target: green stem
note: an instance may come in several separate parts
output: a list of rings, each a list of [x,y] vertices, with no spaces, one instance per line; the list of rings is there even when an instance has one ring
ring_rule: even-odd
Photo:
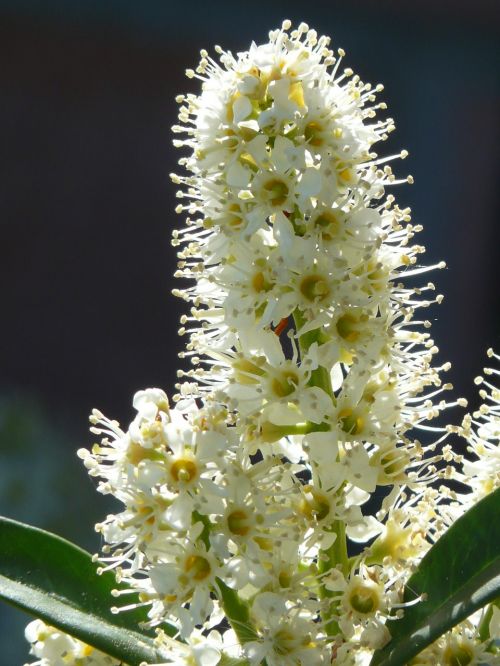
[[[218,666],[250,666],[250,660],[231,657],[224,653],[222,653],[220,661],[218,662]]]
[[[316,424],[308,421],[308,422],[299,423],[294,425],[279,425],[269,422],[264,422],[261,426],[260,437],[263,441],[271,443],[285,436],[292,435],[302,435],[317,431],[326,431],[330,430],[329,424]]]
[[[329,531],[336,535],[334,543],[326,550],[321,552],[318,568],[319,574],[325,574],[337,565],[341,566],[342,572],[346,575],[350,569],[345,529],[345,523],[339,520],[334,520]],[[321,387],[331,398],[335,405],[335,398],[328,369],[320,365],[311,374],[308,385]],[[299,336],[299,349],[303,356],[315,341],[320,344],[328,339],[324,331],[318,328]],[[329,635],[339,634],[339,627],[337,622],[333,617],[336,613],[338,604],[332,601],[323,617],[326,622],[326,630]],[[294,313],[294,320],[298,331],[306,321],[301,311],[297,309]],[[330,599],[334,597],[334,593],[321,584],[319,590],[321,599]],[[310,432],[330,430],[330,425],[323,423],[321,424],[311,424]],[[343,489],[339,489],[340,494]]]
[[[330,375],[327,368],[321,366],[317,366],[319,367],[312,371],[308,383],[311,386],[316,386],[322,388],[331,398],[333,402],[335,399],[331,383]],[[322,329],[315,329],[305,333],[299,337],[299,348],[302,355],[306,354],[313,343],[320,343],[325,342],[328,338]],[[298,330],[307,322],[300,310],[296,309],[293,315],[295,325]]]
[[[332,525],[331,532],[336,534],[336,538],[333,544],[327,549],[321,552],[320,559],[318,563],[318,574],[325,574],[337,565],[341,565],[342,571],[345,576],[349,570],[349,562],[345,531],[345,525],[342,521],[336,520]],[[339,605],[332,601],[329,605],[328,610],[324,613],[323,618],[326,622],[325,628],[327,635],[332,636],[338,634],[340,630],[337,621],[333,618]],[[319,589],[321,599],[330,599],[335,596],[334,592],[328,589],[322,584]]]
[[[228,621],[235,632],[241,644],[254,640],[260,640],[251,622],[248,606],[244,601],[242,601],[236,591],[228,587],[220,578],[216,578],[216,586],[218,589],[222,605]],[[200,522],[204,525],[200,538],[208,551],[210,548],[210,543],[209,536],[212,526],[208,517],[194,510],[193,514],[195,522]],[[238,661],[234,663],[244,664],[244,661]],[[265,659],[261,665],[266,666]]]

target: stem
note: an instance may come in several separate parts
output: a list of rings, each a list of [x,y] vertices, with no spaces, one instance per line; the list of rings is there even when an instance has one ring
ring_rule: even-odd
[[[218,588],[220,600],[228,621],[236,634],[241,644],[255,640],[260,640],[251,622],[248,606],[244,601],[242,601],[236,591],[228,587],[220,578],[216,578],[216,587]],[[210,547],[209,535],[211,528],[211,524],[208,517],[196,511],[193,513],[195,521],[203,523],[203,530],[200,537],[208,551]],[[244,661],[237,661],[236,664],[244,664]],[[267,666],[264,659],[261,666]]]
[[[263,441],[271,443],[285,436],[292,435],[302,435],[317,431],[326,431],[330,430],[329,424],[315,424],[309,421],[307,422],[300,423],[293,425],[276,425],[270,422],[264,422],[261,426],[260,437]]]
[[[316,386],[322,388],[331,398],[333,402],[335,399],[328,370],[322,366],[318,366],[311,374],[308,384],[311,386]],[[298,339],[301,356],[306,353],[314,342],[322,343],[328,339],[322,329],[315,329],[305,333]],[[307,322],[300,310],[296,309],[293,315],[295,325],[298,330]]]
[[[218,662],[218,666],[250,666],[250,662],[246,659],[234,658],[226,655],[228,654],[222,653],[220,661]]]
[[[344,521],[334,520],[329,531],[336,535],[334,543],[326,550],[321,552],[318,568],[319,575],[324,574],[339,564],[345,576],[350,570]],[[335,404],[335,398],[328,369],[319,365],[311,374],[308,385],[322,388],[331,398]],[[299,349],[303,356],[314,342],[322,343],[328,339],[323,330],[318,328],[299,336]],[[336,613],[338,604],[332,601],[323,617],[326,622],[325,626],[328,636],[338,634],[340,630],[337,622],[333,617]],[[306,321],[301,311],[296,309],[293,316],[298,331]],[[320,599],[331,599],[335,593],[327,589],[323,583],[319,589]],[[330,425],[323,423],[321,424],[311,424],[310,432],[330,430]],[[338,494],[343,491],[339,488]]]
[[[335,566],[341,564],[343,575],[347,574],[349,567],[345,530],[345,525],[342,521],[336,520],[332,525],[331,532],[336,534],[336,538],[333,544],[327,550],[323,551],[318,564],[318,574],[325,574]],[[338,604],[331,602],[323,618],[326,622],[325,628],[327,635],[332,636],[338,634],[340,630],[337,622],[333,617],[338,606]],[[334,592],[328,589],[322,584],[320,587],[320,598],[325,599],[330,599],[335,596]]]

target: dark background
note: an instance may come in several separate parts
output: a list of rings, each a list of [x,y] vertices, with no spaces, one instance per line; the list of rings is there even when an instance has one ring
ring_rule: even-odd
[[[91,525],[109,509],[75,459],[75,449],[92,443],[87,431],[87,415],[93,406],[126,423],[132,417],[131,398],[137,389],[157,385],[172,393],[181,342],[175,335],[184,306],[171,295],[176,256],[169,243],[171,229],[183,223],[174,213],[175,189],[168,177],[179,158],[171,144],[170,126],[176,121],[175,94],[196,90],[197,83],[184,78],[184,68],[196,66],[199,50],[218,43],[234,51],[245,50],[252,39],[263,43],[269,29],[279,26],[283,18],[306,21],[347,50],[346,64],[367,81],[385,83],[384,97],[398,128],[380,152],[410,150],[410,158],[394,165],[399,175],[414,174],[416,184],[393,190],[401,206],[411,205],[415,222],[425,225],[418,241],[427,246],[426,263],[446,259],[449,269],[428,276],[446,296],[442,305],[424,314],[435,322],[433,333],[444,360],[453,362],[449,377],[459,393],[477,403],[471,379],[481,371],[487,346],[500,347],[499,293],[496,270],[499,259],[500,91],[498,46],[500,17],[498,0],[453,1],[355,0],[348,2],[184,2],[114,0],[0,1],[0,284],[2,309],[0,359],[0,512],[60,532],[94,551],[99,547]],[[6,612],[0,616],[0,636],[4,637],[0,666],[17,666],[25,657],[20,620]]]

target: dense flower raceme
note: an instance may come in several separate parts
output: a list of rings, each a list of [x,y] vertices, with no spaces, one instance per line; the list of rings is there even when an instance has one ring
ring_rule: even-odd
[[[127,431],[95,410],[91,418],[94,432],[104,439],[90,451],[79,452],[91,475],[101,480],[98,489],[121,500],[124,509],[96,526],[106,542],[102,567],[115,570],[120,585],[118,608],[145,605],[152,625],[160,628],[159,643],[170,650],[172,663],[211,665],[233,656],[250,665],[368,664],[374,650],[388,641],[387,616],[404,612],[400,594],[415,565],[450,522],[469,503],[443,485],[449,477],[466,483],[472,474],[477,497],[494,487],[486,482],[490,459],[498,461],[498,392],[485,393],[493,403],[463,425],[478,460],[458,469],[459,458],[445,440],[454,429],[427,424],[444,410],[464,401],[448,402],[441,396],[449,387],[439,376],[448,367],[432,365],[437,349],[428,334],[429,322],[415,313],[439,300],[431,283],[417,284],[419,275],[430,269],[417,264],[423,248],[412,241],[419,228],[386,189],[409,179],[396,179],[387,163],[407,153],[380,159],[371,147],[395,129],[392,120],[376,119],[378,91],[341,66],[344,53],[303,24],[292,32],[288,21],[264,43],[236,56],[217,47],[220,64],[203,51],[198,69],[187,74],[202,80],[202,94],[181,96],[177,145],[189,153],[180,160],[188,175],[171,176],[182,187],[178,212],[188,215],[186,226],[173,235],[180,254],[177,276],[196,279],[192,286],[177,293],[191,303],[190,315],[183,317],[181,333],[190,336],[183,357],[191,359],[193,369],[181,372],[173,407],[158,388],[138,392],[133,400],[137,414]],[[458,664],[465,653],[477,664],[485,651],[470,620],[439,640],[418,663]],[[236,603],[245,604],[245,621],[234,611]],[[160,629],[174,626],[175,639]]]

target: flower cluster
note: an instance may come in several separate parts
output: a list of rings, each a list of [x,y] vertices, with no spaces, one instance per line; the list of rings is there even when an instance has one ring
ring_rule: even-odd
[[[87,666],[119,666],[119,662],[88,645],[52,627],[37,619],[29,623],[25,631],[26,640],[31,644],[30,654],[37,658],[37,662],[31,662],[30,666],[66,666],[70,665]]]
[[[98,491],[116,496],[124,509],[96,526],[106,543],[101,563],[114,570],[121,585],[115,594],[133,599],[119,610],[144,605],[174,663],[223,664],[226,656],[254,665],[364,665],[389,639],[387,619],[403,612],[402,590],[415,566],[445,528],[450,506],[462,505],[439,485],[448,477],[465,478],[453,466],[459,459],[445,441],[451,429],[427,424],[446,409],[465,402],[444,400],[442,393],[452,387],[440,378],[449,365],[433,365],[437,349],[429,335],[429,322],[415,313],[439,300],[432,283],[418,284],[418,276],[432,268],[418,264],[424,248],[412,241],[419,228],[386,190],[411,178],[396,179],[388,163],[408,153],[381,158],[372,149],[394,129],[393,120],[375,117],[386,106],[375,99],[383,86],[373,87],[340,65],[345,54],[303,23],[293,32],[288,20],[263,43],[235,56],[217,47],[219,63],[202,50],[200,65],[187,75],[202,80],[202,94],[181,96],[176,145],[189,152],[179,161],[187,173],[171,177],[181,187],[177,212],[187,214],[186,226],[173,234],[179,250],[178,277],[195,279],[193,286],[175,292],[191,304],[180,332],[189,337],[182,357],[191,361],[190,370],[181,370],[173,407],[159,388],[140,391],[133,400],[137,414],[126,431],[95,410],[90,418],[101,443],[79,453],[91,475],[99,479]],[[498,456],[498,394],[488,395],[497,404],[466,424],[478,462],[470,464],[486,493],[484,455]],[[426,663],[459,664],[463,649],[475,659],[482,655],[482,643],[465,623],[432,648]],[[431,661],[441,649],[442,661]]]
[[[178,276],[197,280],[193,287],[178,293],[193,305],[180,331],[190,335],[185,354],[196,367],[181,374],[180,394],[223,405],[239,434],[241,452],[251,455],[257,453],[281,468],[286,460],[296,465],[293,486],[300,541],[317,568],[320,584],[313,616],[323,621],[322,641],[341,658],[354,659],[353,651],[377,648],[388,639],[384,620],[397,602],[411,562],[418,560],[440,532],[433,518],[440,494],[428,484],[449,474],[435,450],[436,442],[424,444],[414,436],[418,429],[434,430],[425,423],[453,404],[435,397],[451,386],[443,383],[431,359],[437,351],[427,331],[430,324],[414,315],[441,297],[424,296],[434,290],[433,284],[412,286],[415,277],[428,269],[417,264],[422,247],[411,242],[419,227],[411,224],[409,210],[398,207],[386,188],[411,179],[397,180],[387,162],[408,153],[380,159],[371,147],[395,128],[392,119],[376,120],[376,110],[386,108],[375,99],[382,86],[373,87],[340,65],[345,53],[329,49],[329,40],[304,25],[290,33],[288,23],[270,35],[270,42],[235,57],[220,50],[220,65],[203,52],[198,70],[187,74],[203,80],[202,94],[182,96],[177,146],[190,149],[190,156],[180,160],[190,174],[172,179],[183,186],[177,211],[189,214],[186,227],[175,234],[174,242],[180,244]],[[345,534],[352,542],[365,543],[379,537],[353,566],[347,560]],[[381,487],[386,496],[375,515],[363,512],[363,506]],[[282,603],[293,609],[301,596],[281,590]],[[436,428],[442,441],[448,432]]]
[[[473,455],[473,460],[465,460],[463,466],[463,475],[459,478],[472,489],[472,493],[462,496],[466,503],[470,506],[500,486],[500,391],[489,379],[489,377],[499,377],[500,373],[499,369],[486,367],[484,371],[486,378],[482,376],[477,377],[475,381],[477,385],[482,386],[480,393],[483,402],[477,411],[465,417],[462,425],[464,437],[468,440],[468,452]],[[499,356],[489,349],[487,357],[500,360]]]
[[[430,544],[425,538],[436,498],[427,483],[439,476],[432,450],[406,434],[448,405],[431,401],[444,387],[430,361],[436,350],[426,331],[418,331],[413,312],[431,302],[418,297],[434,286],[406,287],[399,280],[423,272],[416,259],[423,248],[410,242],[417,228],[384,190],[399,182],[371,149],[393,129],[393,120],[376,120],[376,89],[340,67],[344,52],[332,53],[328,39],[302,25],[290,34],[286,23],[268,42],[236,57],[220,51],[220,66],[204,52],[195,76],[203,80],[202,95],[181,97],[179,144],[192,152],[180,161],[191,174],[172,178],[183,187],[179,211],[188,211],[188,225],[174,237],[182,246],[177,276],[195,278],[195,285],[181,293],[193,306],[183,323],[190,337],[186,352],[196,367],[184,373],[175,410],[164,408],[165,397],[148,392],[136,395],[137,417],[126,434],[97,413],[94,418],[113,438],[84,457],[91,473],[103,478],[101,488],[122,500],[126,510],[98,527],[112,552],[108,562],[150,608],[152,623],[170,622],[185,639],[196,626],[210,629],[222,619],[225,585],[249,600],[250,629],[235,627],[250,663],[328,663],[333,650],[339,663],[355,659],[354,653],[379,647],[388,639],[384,620],[397,602],[411,559],[418,559]],[[363,557],[353,565],[347,560],[346,535],[363,544],[378,535],[367,565]],[[375,517],[363,514],[362,507],[378,487],[393,489]],[[391,570],[379,567],[384,558],[393,563]],[[413,490],[411,504],[401,489]]]
[[[435,666],[436,664],[448,666],[457,665],[472,665],[497,666],[500,662],[498,655],[494,655],[488,648],[490,641],[481,642],[478,638],[477,626],[483,618],[483,614],[479,613],[472,619],[459,624],[436,641],[412,660],[411,666]],[[489,636],[500,636],[500,610],[494,606],[493,616],[489,623]]]

